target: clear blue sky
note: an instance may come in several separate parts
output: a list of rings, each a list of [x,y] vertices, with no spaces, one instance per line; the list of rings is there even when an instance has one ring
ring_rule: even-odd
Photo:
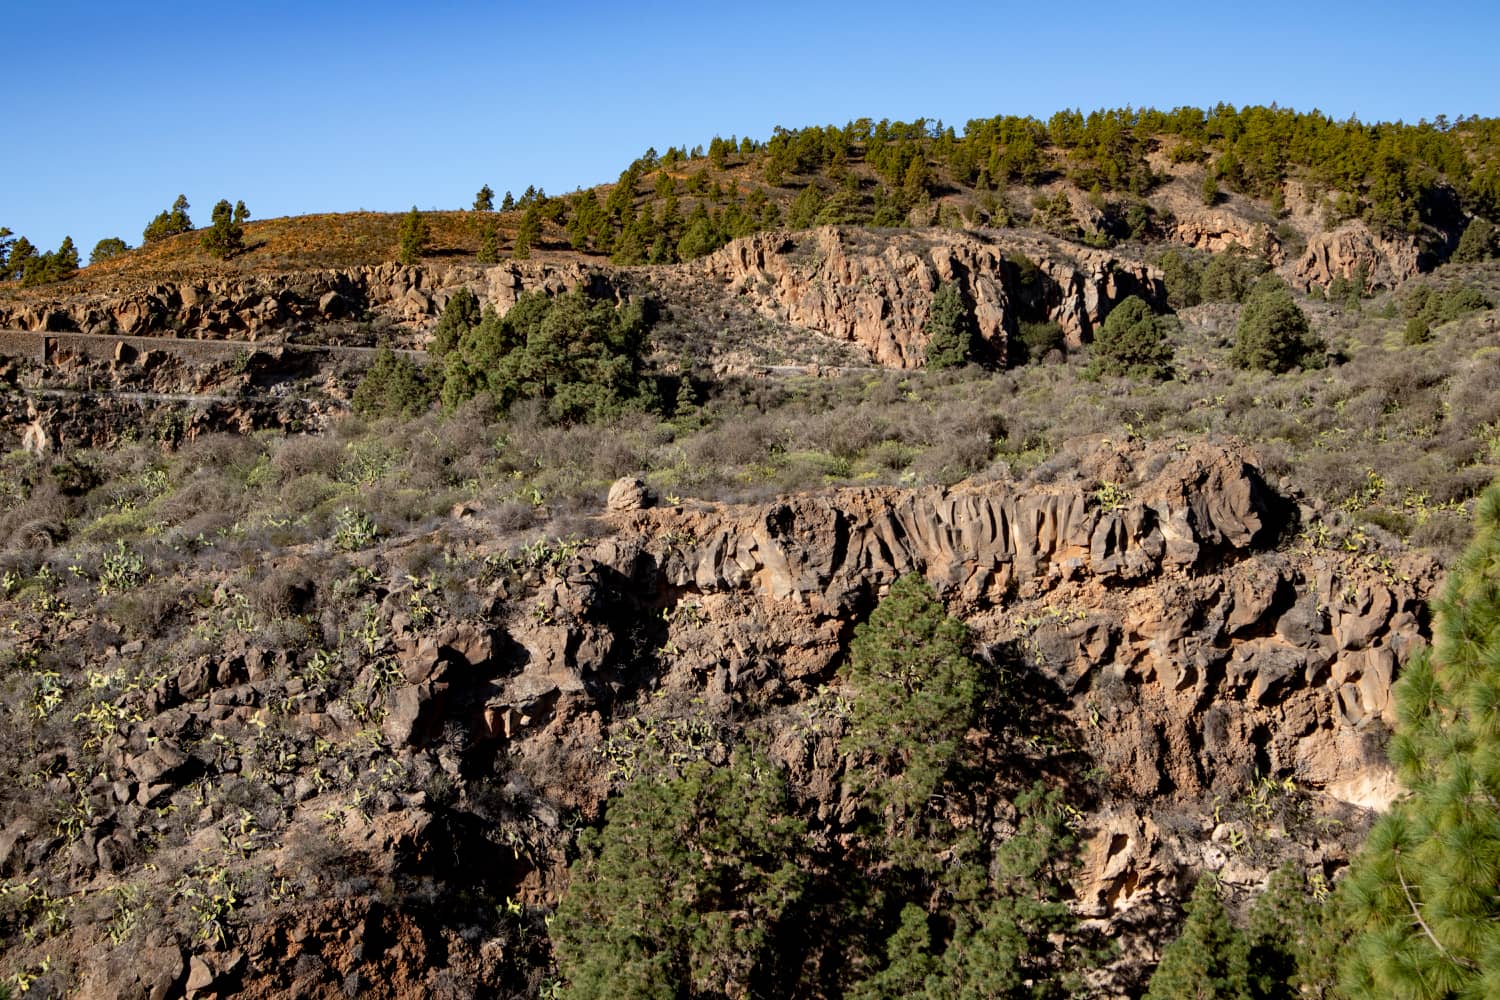
[[[649,146],[705,144],[714,134],[767,137],[775,125],[841,124],[855,118],[939,118],[958,127],[971,118],[1014,112],[1045,117],[1062,108],[1270,103],[1373,121],[1500,114],[1500,6],[1491,2],[1178,4],[1104,3],[686,3],[574,0],[516,3],[143,0],[16,2],[0,18],[7,98],[1,107],[0,222],[49,250],[70,233],[85,257],[99,237],[119,236],[135,246],[149,218],[185,192],[200,226],[218,198],[243,199],[257,218],[325,211],[468,207],[481,184],[518,193],[531,183],[557,194],[610,179]]]

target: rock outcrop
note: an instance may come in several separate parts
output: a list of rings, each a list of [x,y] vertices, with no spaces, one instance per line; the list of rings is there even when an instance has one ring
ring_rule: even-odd
[[[726,285],[728,294],[746,297],[766,314],[829,336],[862,345],[879,364],[899,369],[921,366],[928,337],[923,328],[939,283],[956,282],[971,306],[979,339],[993,360],[1005,362],[1008,342],[1022,320],[1058,322],[1071,346],[1082,346],[1113,304],[1132,294],[1156,303],[1164,302],[1164,286],[1156,270],[1112,253],[1014,233],[929,231],[883,235],[878,242],[855,230],[826,227],[808,232],[768,232],[737,240],[691,267]]]
[[[1334,230],[1312,236],[1306,250],[1297,262],[1291,276],[1293,283],[1304,291],[1317,287],[1326,288],[1334,279],[1353,279],[1362,269],[1368,286],[1393,288],[1419,272],[1420,253],[1416,241],[1410,238],[1387,239],[1377,235],[1361,221],[1351,221]]]
[[[253,340],[292,322],[329,323],[379,314],[398,322],[423,324],[435,317],[458,288],[467,286],[503,313],[523,292],[540,288],[554,293],[600,280],[597,274],[579,264],[515,261],[489,267],[468,264],[404,266],[392,263],[344,269],[219,278],[180,283],[171,281],[141,288],[105,290],[55,302],[0,304],[0,329],[65,331],[124,336],[166,335],[201,338],[233,337]]]
[[[1127,941],[1121,955],[1149,954],[1160,913],[1174,910],[1190,875],[1212,869],[1228,886],[1255,886],[1283,859],[1329,874],[1345,863],[1365,819],[1396,790],[1380,750],[1397,666],[1421,643],[1434,566],[1412,555],[1367,554],[1291,540],[1305,511],[1267,485],[1242,454],[1204,443],[1175,448],[1103,447],[1084,457],[1076,480],[1056,484],[970,483],[951,489],[846,489],[744,505],[647,506],[644,484],[625,480],[600,540],[485,553],[484,513],[454,519],[480,592],[460,620],[435,619],[411,576],[382,583],[377,561],[332,587],[367,586],[359,644],[339,658],[245,634],[168,668],[155,639],[115,640],[90,668],[103,677],[139,676],[82,770],[76,747],[47,750],[35,763],[45,796],[80,805],[66,837],[26,816],[0,816],[0,877],[112,881],[140,878],[144,863],[179,869],[181,892],[213,892],[209,877],[257,887],[254,918],[236,916],[234,941],[153,934],[149,962],[130,968],[98,940],[102,923],[71,926],[44,949],[76,956],[78,977],[104,997],[222,982],[253,998],[293,993],[297,976],[348,985],[379,975],[389,997],[430,996],[433,960],[478,982],[503,965],[441,919],[380,905],[354,882],[325,897],[275,899],[266,872],[304,878],[369,876],[385,885],[472,884],[541,918],[564,883],[570,840],[562,817],[594,817],[646,735],[689,759],[714,752],[714,734],[756,717],[809,815],[835,839],[858,811],[843,772],[840,669],[853,631],[899,575],[920,572],[972,630],[1003,704],[1014,704],[1015,771],[992,779],[1023,786],[1060,761],[1094,787],[1075,821],[1087,855],[1075,885],[1078,908]],[[15,643],[83,644],[90,623],[75,619],[51,631],[18,622]],[[223,786],[249,806],[206,805],[202,789]],[[402,946],[364,954],[355,945],[368,934]],[[300,569],[289,602],[312,600]],[[197,867],[209,851],[225,868]]]
[[[1178,213],[1170,234],[1171,239],[1200,251],[1219,253],[1238,246],[1264,257],[1274,266],[1279,266],[1286,260],[1281,241],[1266,223],[1254,222],[1230,211],[1191,209]]]

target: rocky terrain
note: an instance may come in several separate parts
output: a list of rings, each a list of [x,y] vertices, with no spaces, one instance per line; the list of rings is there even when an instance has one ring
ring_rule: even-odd
[[[851,763],[853,642],[899,579],[919,575],[965,628],[984,679],[982,710],[963,737],[972,784],[923,807],[992,848],[1021,838],[1026,790],[1049,787],[1074,852],[1058,861],[1068,910],[1104,941],[1080,988],[1092,996],[1140,997],[1196,882],[1212,872],[1239,920],[1285,863],[1322,899],[1400,788],[1385,757],[1402,666],[1431,641],[1433,595],[1468,530],[1475,495],[1500,471],[1500,400],[1492,391],[1500,269],[1486,256],[1440,264],[1463,232],[1441,185],[1407,228],[1377,224],[1391,205],[1282,176],[1263,200],[1250,177],[1220,193],[1205,155],[1157,141],[1129,153],[1155,170],[1148,185],[1101,187],[1071,150],[1009,192],[952,162],[916,193],[889,181],[873,133],[860,155],[771,180],[774,150],[732,155],[715,173],[688,157],[621,176],[633,198],[587,233],[545,216],[534,257],[479,264],[479,224],[465,212],[441,220],[444,246],[416,264],[383,263],[394,219],[318,217],[344,244],[306,253],[306,220],[271,220],[241,258],[204,266],[191,233],[42,288],[0,289],[0,895],[0,993],[101,998],[568,996],[554,928],[586,844],[641,773],[729,763],[751,748],[784,776],[809,878],[889,877],[891,865],[866,855],[870,800]],[[442,395],[447,373],[464,371],[437,329],[464,289],[497,314],[581,287],[590,303],[639,305],[650,326],[639,395],[598,421],[552,419],[538,399]],[[1247,371],[1233,354],[1250,282],[1270,270],[1320,346],[1290,371]],[[1090,363],[1107,317],[1135,296],[1174,355],[1150,378],[1104,374]],[[937,297],[954,289],[973,335],[968,367],[927,371]],[[837,222],[787,227],[803,193],[900,212],[901,229]],[[606,247],[681,190],[685,200],[660,264]],[[415,412],[360,410],[355,388],[383,363],[430,392]],[[760,196],[761,222],[686,254],[688,191],[711,227]],[[797,941],[816,995],[844,995],[820,945]],[[939,923],[946,920],[927,873],[915,881]]]
[[[0,326],[12,361],[0,378],[31,389],[47,435],[79,444],[105,444],[130,428],[160,428],[156,435],[174,442],[208,430],[315,427],[340,410],[372,354],[355,350],[379,343],[421,352],[436,318],[460,287],[503,314],[525,291],[586,287],[596,295],[645,296],[671,305],[657,342],[690,344],[698,363],[723,374],[779,366],[917,368],[924,362],[925,326],[934,293],[942,282],[955,282],[971,304],[980,350],[990,363],[1006,364],[1022,322],[1054,322],[1061,328],[1067,348],[1081,352],[1112,305],[1134,294],[1163,309],[1167,299],[1160,272],[1143,260],[1032,234],[933,230],[872,237],[863,231],[828,227],[805,233],[777,231],[738,240],[703,260],[666,269],[602,270],[574,262],[511,262],[499,265],[395,265],[172,282],[131,289],[114,287],[42,302],[0,302]],[[1286,271],[1305,288],[1321,288],[1363,270],[1373,281],[1392,285],[1416,272],[1416,250],[1379,242],[1358,222],[1309,243],[1304,259]],[[1254,224],[1228,213],[1182,222],[1184,241],[1207,247],[1252,245],[1259,239]],[[111,392],[107,405],[116,415],[102,419],[70,398],[78,390]],[[5,432],[17,436],[32,423],[23,400],[11,397]],[[711,333],[696,316],[695,301],[719,318]],[[222,351],[200,341],[226,341]]]
[[[1395,665],[1423,641],[1435,564],[1415,554],[1345,552],[1338,520],[1275,489],[1238,450],[1201,444],[1121,449],[1101,443],[1085,450],[1069,483],[846,490],[755,505],[660,504],[639,480],[617,482],[597,540],[518,553],[485,509],[460,508],[434,533],[344,556],[325,546],[265,553],[254,575],[280,614],[344,614],[342,650],[268,639],[250,606],[193,654],[167,635],[128,640],[105,620],[22,612],[14,618],[19,650],[87,649],[77,674],[53,682],[75,721],[49,704],[46,684],[24,696],[39,709],[28,807],[12,800],[0,842],[11,920],[42,927],[6,959],[93,996],[433,996],[464,980],[505,995],[524,990],[533,923],[562,889],[571,826],[596,814],[648,728],[711,760],[723,740],[752,718],[772,719],[773,749],[814,822],[834,834],[851,818],[840,775],[840,670],[851,631],[898,574],[920,572],[973,628],[981,654],[1003,665],[1016,709],[1017,768],[1072,776],[1085,846],[1074,905],[1124,942],[1116,974],[1130,983],[1161,948],[1154,927],[1192,876],[1207,869],[1246,892],[1284,859],[1334,878],[1371,814],[1395,793],[1381,750]],[[458,573],[440,593],[402,571],[404,547],[437,543]],[[481,933],[458,895],[517,902],[517,918]],[[210,617],[233,608],[234,578],[214,573],[182,585],[213,592]]]

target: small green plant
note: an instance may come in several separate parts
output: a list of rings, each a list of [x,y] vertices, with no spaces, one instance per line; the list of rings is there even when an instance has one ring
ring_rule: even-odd
[[[114,909],[106,928],[106,933],[111,943],[117,947],[129,939],[138,926],[146,891],[141,885],[127,883],[111,887],[108,891],[115,901]]]
[[[334,535],[333,540],[336,547],[345,551],[354,551],[370,545],[378,535],[378,530],[373,520],[367,513],[345,505],[335,516]]]
[[[240,905],[242,898],[240,889],[231,879],[225,868],[209,868],[200,866],[179,879],[175,886],[177,896],[187,902],[195,922],[195,937],[202,944],[221,947],[228,943],[229,919]]]
[[[140,554],[130,551],[123,540],[119,540],[115,550],[106,554],[101,562],[98,580],[98,591],[101,596],[121,593],[137,586],[145,579],[145,560]]]
[[[1133,501],[1133,496],[1129,491],[1119,484],[1105,481],[1093,492],[1093,498],[1102,513],[1109,513],[1124,509]]]

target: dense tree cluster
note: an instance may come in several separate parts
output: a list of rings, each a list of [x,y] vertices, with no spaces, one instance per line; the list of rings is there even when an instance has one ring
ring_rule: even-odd
[[[969,191],[962,217],[1005,226],[1030,213],[1032,225],[1066,237],[1102,244],[1160,233],[1160,226],[1145,198],[1163,179],[1150,157],[1163,152],[1176,163],[1202,164],[1201,197],[1211,204],[1230,191],[1268,200],[1278,214],[1285,211],[1285,182],[1298,179],[1313,198],[1322,200],[1327,225],[1358,216],[1383,233],[1418,233],[1436,255],[1451,250],[1425,226],[1458,226],[1465,211],[1476,218],[1475,235],[1462,246],[1462,260],[1485,251],[1488,220],[1500,215],[1500,121],[1474,118],[1437,122],[1368,124],[1272,107],[1217,105],[1211,108],[1064,110],[1044,121],[1015,115],[971,120],[960,130],[936,120],[901,121],[861,119],[844,124],[792,129],[777,127],[766,143],[713,139],[707,151],[672,148],[663,157],[650,150],[627,168],[602,202],[592,191],[567,198],[569,241],[577,249],[609,254],[618,264],[657,263],[696,257],[737,236],[784,224],[797,228],[828,224],[891,226],[956,222],[959,212],[945,195]],[[1005,199],[1007,185],[1033,186],[1064,179],[1088,194],[1093,210],[1085,222],[1052,192],[1028,210]]]
[[[1068,997],[1085,954],[1063,894],[1074,846],[1056,796],[1037,788],[1017,796],[1015,831],[1002,838],[954,825],[941,803],[982,792],[968,770],[974,752],[967,737],[979,722],[987,678],[970,653],[966,627],[947,615],[925,579],[900,577],[855,635],[843,681],[849,697],[846,734],[840,746],[863,818],[841,837],[799,812],[786,775],[754,748],[758,735],[747,734],[728,767],[679,759],[664,746],[637,757],[638,774],[608,804],[602,829],[585,834],[551,932],[567,997],[699,997],[842,995],[863,1000]]]
[[[1177,938],[1166,948],[1152,978],[1146,1000],[1293,1000],[1298,997],[1327,997],[1334,988],[1335,963],[1330,960],[1337,928],[1320,906],[1304,874],[1287,865],[1276,871],[1250,908],[1247,927],[1241,929],[1231,921],[1221,898],[1221,888],[1211,876],[1202,877],[1185,909],[1185,922]]]
[[[143,241],[147,244],[157,243],[172,236],[192,231],[193,226],[191,220],[187,213],[190,206],[185,196],[180,194],[169,210],[164,210],[152,219],[143,232]]]
[[[200,237],[201,246],[212,256],[222,260],[244,251],[244,224],[249,218],[250,213],[242,200],[231,207],[229,201],[221,199],[212,209],[212,224]]]
[[[79,256],[71,237],[65,237],[56,252],[40,252],[25,236],[14,236],[8,228],[0,227],[0,281],[14,280],[27,287],[63,280],[74,275],[79,269]]]
[[[553,298],[540,291],[524,294],[503,318],[493,308],[480,309],[477,298],[465,288],[448,301],[429,349],[442,363],[422,371],[400,357],[383,355],[362,381],[354,403],[363,412],[375,415],[409,414],[426,408],[435,397],[450,409],[483,393],[502,411],[527,398],[540,401],[547,418],[560,422],[595,420],[654,403],[654,385],[641,375],[649,307],[640,303],[619,304],[592,298],[582,288]]]

